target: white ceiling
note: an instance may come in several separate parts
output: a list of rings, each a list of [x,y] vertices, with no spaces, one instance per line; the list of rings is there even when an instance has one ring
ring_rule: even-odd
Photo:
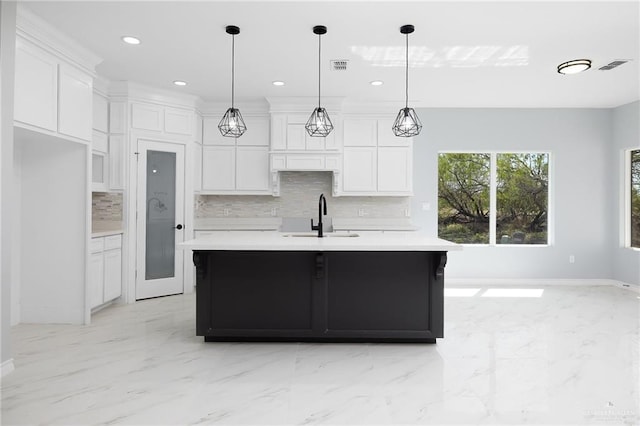
[[[317,36],[312,33],[313,25],[326,25],[329,31],[322,38],[322,96],[345,97],[352,102],[402,102],[404,98],[404,37],[399,31],[400,25],[413,24],[417,29],[410,37],[410,103],[416,107],[614,107],[639,99],[640,5],[638,1],[500,2],[362,1],[258,1],[235,1],[55,2],[26,2],[29,9],[104,59],[97,69],[98,73],[112,80],[127,80],[201,96],[205,101],[230,101],[231,37],[225,33],[225,25],[238,25],[242,31],[236,38],[236,100],[241,109],[241,102],[279,96],[317,96]],[[555,72],[559,62],[587,57],[593,61],[593,69],[580,74],[567,76]],[[333,59],[349,60],[347,72],[330,71],[328,62]],[[598,71],[599,67],[618,59],[632,59],[630,63],[609,71]],[[139,46],[126,45],[120,40],[122,35],[135,35],[143,41]],[[172,83],[176,79],[188,81],[188,86],[178,89]],[[384,80],[384,85],[375,88],[368,83],[374,80]],[[285,81],[285,86],[276,87],[271,84],[275,80]]]

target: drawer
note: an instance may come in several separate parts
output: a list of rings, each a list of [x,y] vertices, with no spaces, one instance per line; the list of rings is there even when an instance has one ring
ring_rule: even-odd
[[[96,253],[100,252],[104,250],[104,240],[103,236],[98,238],[92,238],[90,244],[90,253]]]
[[[104,250],[107,250],[121,248],[122,244],[122,236],[123,235],[120,234],[116,235],[104,237]]]
[[[221,232],[219,231],[195,231],[194,236],[196,238],[211,237],[209,236],[215,235],[216,232]]]

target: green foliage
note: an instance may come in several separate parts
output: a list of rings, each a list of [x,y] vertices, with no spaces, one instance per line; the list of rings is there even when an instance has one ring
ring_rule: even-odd
[[[548,154],[497,154],[496,213],[498,243],[502,235],[506,235],[505,241],[510,243],[543,244],[547,242],[548,180]],[[439,218],[439,237],[453,241],[464,243],[489,243],[490,170],[491,154],[446,153],[439,156],[438,210]]]
[[[631,246],[634,247],[640,248],[640,150],[635,150],[631,152],[631,231]]]

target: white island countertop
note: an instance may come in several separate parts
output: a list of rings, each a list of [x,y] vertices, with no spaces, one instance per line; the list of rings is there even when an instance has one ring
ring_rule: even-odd
[[[214,235],[186,241],[178,244],[178,248],[194,250],[275,251],[452,251],[463,250],[461,245],[415,232],[344,233],[339,232],[329,233],[326,237],[318,238],[316,233],[285,233],[270,231],[239,231],[235,232],[225,232]],[[356,234],[358,236],[347,236]]]

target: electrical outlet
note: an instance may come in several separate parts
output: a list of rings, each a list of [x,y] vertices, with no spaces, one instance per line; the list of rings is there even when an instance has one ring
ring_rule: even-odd
[[[277,209],[278,208],[275,207],[271,208],[271,216],[275,217],[276,215],[277,217]]]
[[[404,212],[404,216],[406,217],[410,217],[410,211],[409,209],[405,209]]]
[[[574,262],[575,264],[575,257],[574,255],[570,255],[569,258],[569,263],[573,264]]]
[[[229,208],[225,208],[223,211],[223,215],[225,216],[229,216],[230,214],[230,210]]]
[[[366,210],[364,209],[358,209],[358,216],[361,217],[365,216],[366,214]]]
[[[425,211],[429,211],[431,208],[431,206],[429,202],[423,202],[422,205],[422,210]]]

